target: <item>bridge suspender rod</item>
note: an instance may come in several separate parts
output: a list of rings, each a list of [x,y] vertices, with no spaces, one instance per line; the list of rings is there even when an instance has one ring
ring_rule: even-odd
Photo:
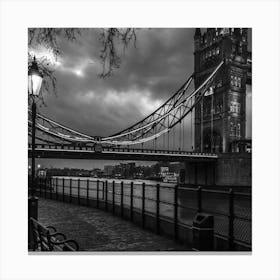
[[[209,82],[211,80],[222,65],[223,64],[223,60],[207,79],[194,91],[184,100],[182,101],[175,107],[165,114],[153,121],[141,127],[139,127],[131,131],[126,132],[112,136],[101,139],[104,141],[122,137],[135,132],[142,130],[147,127],[149,127],[160,122],[163,119],[167,117],[172,113],[179,109],[187,100],[189,100],[202,90],[204,86],[206,86]]]
[[[193,150],[193,133],[192,135],[193,131],[193,111],[191,111],[191,134],[190,132],[191,136],[191,143],[190,141],[191,150]],[[191,99],[191,107],[193,104],[193,99]]]

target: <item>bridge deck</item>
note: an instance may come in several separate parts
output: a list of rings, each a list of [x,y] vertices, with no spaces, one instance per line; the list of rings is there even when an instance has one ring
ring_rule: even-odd
[[[93,208],[71,204],[40,198],[39,201],[39,221],[45,225],[53,225],[57,230],[66,234],[68,238],[76,240],[79,244],[81,250],[88,251],[173,251],[188,251],[191,249],[185,246],[176,243],[170,239],[163,237],[142,229],[131,223],[104,211]]]
[[[181,151],[150,150],[118,148],[109,148],[105,149],[101,152],[97,152],[90,148],[85,148],[70,147],[72,148],[62,146],[36,145],[36,157],[45,158],[57,158],[80,159],[99,159],[116,160],[120,160],[161,161],[197,161],[201,162],[214,161],[218,158],[217,154],[212,154]],[[29,157],[31,157],[31,147],[29,144]]]

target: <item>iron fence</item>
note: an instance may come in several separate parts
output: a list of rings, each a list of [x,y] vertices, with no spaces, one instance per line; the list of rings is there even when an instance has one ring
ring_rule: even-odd
[[[252,238],[251,197],[250,193],[237,192],[232,190],[226,191],[197,188],[190,188],[182,186],[166,186],[158,184],[155,185],[138,182],[130,182],[111,180],[86,179],[78,178],[50,177],[52,178],[37,178],[37,195],[47,198],[60,200],[64,202],[75,202],[79,204],[101,208],[127,218],[134,222],[134,216],[140,217],[140,222],[143,228],[148,227],[146,220],[150,217],[154,217],[154,230],[159,234],[161,230],[161,221],[169,221],[172,225],[171,235],[176,239],[178,238],[178,231],[179,227],[186,227],[191,228],[193,220],[196,214],[200,212],[208,213],[214,215],[214,232],[216,237],[225,239],[227,241],[229,250],[234,250],[236,244],[240,244],[251,248]]]

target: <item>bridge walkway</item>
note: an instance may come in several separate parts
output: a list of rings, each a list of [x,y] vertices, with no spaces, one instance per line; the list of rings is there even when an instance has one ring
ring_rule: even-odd
[[[76,240],[79,243],[81,251],[162,251],[188,251],[191,249],[186,245],[178,244],[172,240],[148,231],[141,228],[128,221],[122,219],[104,211],[98,209],[61,202],[53,200],[40,198],[39,201],[38,218],[41,223],[45,225],[53,225],[57,230],[66,234],[67,238]]]

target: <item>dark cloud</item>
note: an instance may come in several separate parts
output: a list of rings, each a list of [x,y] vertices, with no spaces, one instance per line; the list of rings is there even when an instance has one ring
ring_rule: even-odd
[[[58,96],[51,94],[45,97],[47,108],[40,108],[43,113],[71,127],[92,135],[107,135],[118,131],[139,120],[155,109],[177,90],[178,88],[193,71],[193,29],[137,29],[137,46],[130,45],[124,52],[121,50],[122,63],[120,68],[115,71],[112,77],[103,80],[97,76],[102,70],[99,55],[101,47],[98,37],[100,30],[96,29],[86,30],[77,42],[71,43],[61,39],[62,54],[59,60],[61,65],[57,67],[56,74],[58,82]]]

